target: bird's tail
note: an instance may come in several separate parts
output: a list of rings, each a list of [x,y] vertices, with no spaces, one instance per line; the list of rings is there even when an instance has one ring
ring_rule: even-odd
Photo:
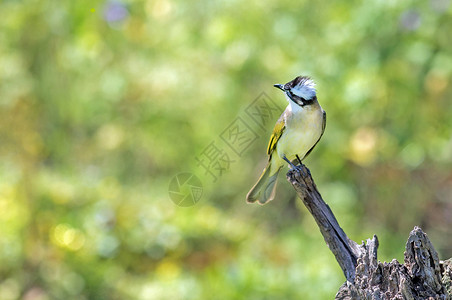
[[[247,203],[253,203],[257,201],[262,205],[269,201],[273,200],[274,196],[275,196],[277,177],[281,168],[280,166],[275,173],[271,175],[271,161],[269,161],[262,174],[256,183],[249,192],[246,197]]]

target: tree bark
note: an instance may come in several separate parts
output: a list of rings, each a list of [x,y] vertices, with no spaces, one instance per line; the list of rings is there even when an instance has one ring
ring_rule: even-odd
[[[319,193],[308,168],[302,164],[291,170],[287,174],[288,181],[292,184],[302,201],[314,218],[328,246],[333,253],[346,278],[346,282],[342,285],[336,295],[336,299],[346,300],[351,299],[408,299],[412,300],[425,299],[437,299],[452,300],[452,259],[445,261],[440,261],[437,253],[427,236],[419,227],[415,227],[409,236],[406,246],[404,264],[400,264],[395,258],[389,263],[382,263],[377,260],[378,239],[376,235],[359,245],[348,237],[339,225],[332,211],[324,201]]]

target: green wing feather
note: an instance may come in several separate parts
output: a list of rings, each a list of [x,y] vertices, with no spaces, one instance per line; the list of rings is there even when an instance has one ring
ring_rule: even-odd
[[[269,161],[261,176],[253,187],[247,195],[246,199],[248,203],[252,203],[258,200],[260,204],[264,204],[274,198],[276,186],[277,177],[281,166],[279,166],[277,170],[272,170],[272,166],[270,161],[272,153],[275,151],[277,143],[284,131],[285,127],[284,112],[278,120],[275,126],[268,145],[267,152],[269,156]],[[273,171],[273,175],[269,173]]]
[[[276,147],[278,141],[282,135],[285,129],[285,126],[284,113],[283,113],[278,120],[274,127],[272,135],[271,135],[267,150],[267,154],[271,157],[272,154]]]

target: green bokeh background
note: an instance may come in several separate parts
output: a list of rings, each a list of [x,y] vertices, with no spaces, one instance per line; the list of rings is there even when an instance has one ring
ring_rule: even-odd
[[[275,200],[266,206],[246,205],[244,196],[257,179],[266,161],[265,149],[274,121],[257,130],[258,138],[239,156],[231,152],[220,136],[238,116],[253,124],[244,112],[262,94],[284,109],[285,99],[272,85],[286,82],[301,74],[312,76],[317,83],[319,101],[329,116],[325,136],[306,162],[322,194],[347,234],[358,243],[376,233],[380,240],[379,260],[402,260],[406,237],[416,224],[424,228],[443,259],[452,257],[452,104],[452,6],[448,0],[412,1],[255,1],[131,0],[120,2],[86,1],[2,0],[0,10],[0,300],[101,299],[332,299],[345,278],[311,217],[282,175]],[[167,193],[171,179],[183,171],[196,174],[204,189],[198,204],[187,208],[175,206]],[[216,180],[196,162],[211,143],[230,156],[231,162]]]

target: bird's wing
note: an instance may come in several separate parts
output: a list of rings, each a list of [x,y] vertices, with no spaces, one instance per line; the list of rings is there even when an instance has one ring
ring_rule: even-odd
[[[322,128],[322,132],[320,136],[316,142],[306,154],[303,159],[307,157],[311,152],[320,140],[323,135],[324,131],[325,131],[326,123],[326,113],[327,112],[323,111],[323,119]]]
[[[272,135],[271,135],[267,150],[267,155],[271,156],[276,147],[278,141],[282,135],[285,129],[285,122],[284,115],[285,115],[283,112],[274,127]]]

